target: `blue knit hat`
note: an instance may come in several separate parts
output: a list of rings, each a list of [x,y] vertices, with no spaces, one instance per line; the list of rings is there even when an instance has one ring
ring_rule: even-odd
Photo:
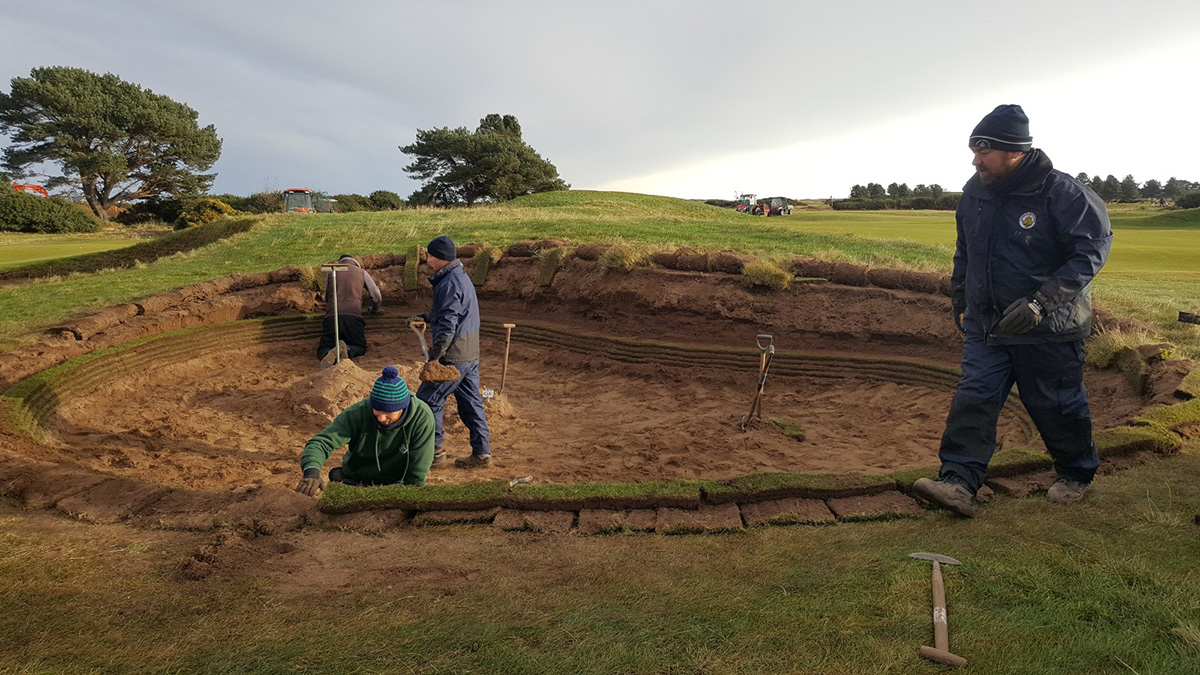
[[[992,112],[985,116],[973,130],[969,140],[969,147],[974,148],[1027,152],[1032,149],[1032,137],[1029,131],[1029,120],[1019,105],[1005,104],[996,107]]]
[[[441,235],[432,240],[427,247],[428,254],[439,259],[447,261],[452,261],[456,259],[456,246],[449,236]]]
[[[411,396],[405,380],[399,376],[398,369],[394,366],[388,366],[383,369],[381,376],[374,383],[370,396],[370,404],[373,410],[392,413],[401,410],[407,410],[411,402]]]

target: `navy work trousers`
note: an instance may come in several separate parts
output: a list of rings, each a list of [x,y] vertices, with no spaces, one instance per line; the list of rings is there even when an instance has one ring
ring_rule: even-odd
[[[1085,483],[1091,482],[1098,467],[1098,456],[1093,440],[1089,405],[1083,382],[1083,349],[1080,341],[1006,346],[987,345],[983,336],[970,334],[965,338],[962,362],[962,375],[952,402],[940,448],[941,478],[959,481],[973,491],[979,490],[987,478],[987,468],[996,447],[996,427],[1000,412],[1015,381],[1022,402],[1039,432],[1053,460],[1058,477]]]
[[[490,455],[490,436],[480,391],[479,360],[449,363],[459,370],[461,376],[459,380],[447,382],[423,382],[417,390],[417,398],[429,405],[435,417],[435,448],[440,449],[444,442],[443,431],[444,406],[449,396],[453,394],[456,400],[459,417],[469,432],[469,439],[473,454],[480,457]]]
[[[365,324],[362,317],[347,315],[338,315],[338,338],[347,344],[347,356],[352,359],[359,357],[368,351],[365,335]],[[325,316],[323,322],[321,338],[317,350],[317,359],[322,359],[335,348],[334,333],[334,318],[330,316]]]

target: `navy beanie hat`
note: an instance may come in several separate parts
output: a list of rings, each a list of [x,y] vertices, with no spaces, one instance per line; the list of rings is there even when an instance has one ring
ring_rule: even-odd
[[[1029,132],[1029,120],[1019,105],[1005,104],[996,107],[992,112],[985,116],[973,130],[969,140],[969,147],[974,148],[993,149],[1007,151],[1029,151],[1032,147],[1032,137]]]
[[[457,256],[455,243],[448,236],[444,235],[437,237],[431,241],[427,247],[428,254],[445,261],[451,261],[455,260]]]
[[[394,366],[388,366],[383,369],[381,376],[374,383],[370,396],[370,404],[373,410],[392,413],[401,410],[407,410],[411,402],[411,396],[406,382],[399,376],[398,369]]]

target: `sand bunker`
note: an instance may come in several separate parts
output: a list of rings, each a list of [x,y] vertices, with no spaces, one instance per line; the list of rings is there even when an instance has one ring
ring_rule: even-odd
[[[951,393],[949,389],[866,379],[826,379],[774,376],[767,381],[763,422],[742,433],[738,424],[750,406],[756,371],[636,364],[519,343],[512,351],[504,396],[511,412],[491,418],[494,463],[489,470],[470,472],[440,467],[431,472],[430,483],[461,483],[480,479],[532,475],[545,482],[638,481],[690,478],[722,478],[764,471],[879,472],[932,465]],[[301,341],[227,351],[131,376],[63,406],[52,434],[57,445],[75,460],[105,472],[163,484],[217,490],[258,486],[291,487],[299,473],[298,458],[304,443],[346,406],[368,395],[372,381],[384,365],[398,362],[411,388],[418,387],[415,345],[377,335],[368,356],[321,371],[310,344]],[[485,389],[498,387],[504,343],[486,339],[481,375]],[[466,433],[450,401],[446,416],[446,447],[452,456],[469,452]],[[1028,432],[1015,414],[1007,411],[1001,423],[1001,442],[1022,443]],[[804,442],[788,436],[772,419],[787,421],[804,429]]]
[[[463,471],[448,463],[432,470],[430,484],[450,484],[531,475],[540,482],[633,482],[701,478],[720,479],[762,472],[873,473],[937,466],[937,449],[956,378],[945,369],[957,361],[959,349],[946,297],[901,290],[810,283],[782,294],[748,293],[736,277],[646,269],[615,276],[586,261],[572,260],[549,288],[536,285],[537,263],[505,260],[480,289],[485,324],[481,376],[484,389],[499,389],[504,343],[501,321],[517,322],[503,397],[490,416],[494,462],[488,470]],[[272,330],[247,328],[225,343],[201,338],[132,349],[128,363],[115,361],[63,399],[43,425],[50,443],[67,459],[105,473],[163,485],[223,491],[261,487],[292,488],[299,474],[299,455],[306,441],[346,407],[369,394],[371,383],[385,365],[396,365],[414,392],[423,358],[401,317],[428,306],[428,290],[387,299],[388,315],[368,317],[369,354],[323,371],[315,357],[317,323],[281,321]],[[1087,372],[1096,429],[1123,424],[1147,404],[1133,395],[1118,372]],[[780,353],[766,386],[762,421],[743,433],[739,423],[750,407],[757,375],[756,332],[772,332]],[[1001,414],[999,445],[1038,445],[1018,403]],[[468,435],[450,401],[446,413],[446,449],[452,457],[469,453]],[[388,289],[399,289],[398,269],[386,268],[378,274]],[[338,466],[339,453],[325,467]]]

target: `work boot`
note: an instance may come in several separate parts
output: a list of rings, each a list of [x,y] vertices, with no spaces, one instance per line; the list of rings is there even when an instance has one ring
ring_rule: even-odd
[[[933,480],[926,478],[920,478],[913,485],[913,491],[918,496],[932,504],[946,508],[962,516],[973,517],[976,511],[976,503],[975,496],[966,486],[950,480]]]
[[[490,467],[490,455],[478,455],[472,454],[472,455],[455,459],[455,467],[466,469],[485,468]]]
[[[339,340],[335,348],[331,349],[321,358],[320,367],[323,369],[336,365],[337,361],[337,355],[340,351],[342,360],[349,359],[348,352],[348,348],[345,342]]]
[[[1083,497],[1090,484],[1063,478],[1058,478],[1051,486],[1048,490],[1046,496],[1047,501],[1058,504],[1071,504],[1080,501]]]
[[[446,460],[447,456],[446,451],[439,449],[435,449],[432,465],[437,465],[442,463]]]

